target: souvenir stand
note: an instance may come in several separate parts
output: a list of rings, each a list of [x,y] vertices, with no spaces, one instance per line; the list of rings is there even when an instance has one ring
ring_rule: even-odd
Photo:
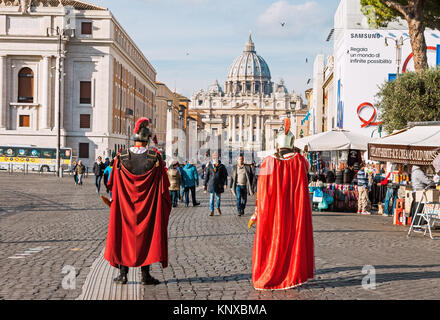
[[[372,138],[357,134],[344,130],[332,130],[303,138],[295,141],[295,146],[300,149],[307,150],[307,157],[311,165],[311,174],[318,174],[331,167],[341,170],[346,167],[362,161],[363,154],[367,149],[368,142],[372,141]],[[349,184],[345,184],[341,181],[338,181],[342,183],[323,183],[319,185],[311,183],[310,188],[313,204],[320,210],[324,210],[328,208],[333,211],[344,211],[353,212],[357,211],[357,185]]]
[[[424,122],[422,123],[409,123],[407,128],[386,137],[374,141],[368,144],[368,156],[369,160],[385,162],[402,165],[417,165],[423,168],[427,172],[434,174],[433,161],[440,151],[440,122]],[[393,183],[399,185],[399,204],[394,213],[394,223],[404,225],[413,225],[410,216],[410,211],[413,200],[413,193],[410,176],[403,175],[399,172],[393,172]],[[431,185],[427,190],[415,192],[417,202],[423,205],[427,203],[435,203],[440,202],[440,191],[435,189],[435,186]],[[435,204],[434,207],[425,205],[423,210],[437,210]],[[413,230],[412,226],[409,233]],[[416,220],[423,220],[423,216],[422,218]],[[424,218],[428,218],[425,214]]]

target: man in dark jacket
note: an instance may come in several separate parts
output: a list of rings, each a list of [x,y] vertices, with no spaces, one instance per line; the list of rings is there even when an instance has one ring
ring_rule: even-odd
[[[106,167],[104,163],[102,161],[102,157],[98,156],[97,160],[98,161],[94,163],[93,169],[95,176],[95,185],[97,189],[97,193],[101,192],[100,191],[102,176],[103,178],[105,167]]]
[[[243,216],[245,209],[247,201],[247,195],[253,196],[254,192],[253,183],[254,179],[254,175],[252,170],[250,166],[244,164],[244,156],[239,156],[237,163],[237,165],[234,165],[231,172],[230,189],[231,193],[235,195],[237,200],[237,204],[238,216]]]
[[[204,191],[208,191],[210,194],[210,216],[214,216],[214,199],[216,201],[217,214],[221,215],[220,205],[221,201],[221,195],[227,187],[227,179],[228,175],[226,167],[220,162],[217,151],[212,154],[212,161],[207,165],[204,183]]]

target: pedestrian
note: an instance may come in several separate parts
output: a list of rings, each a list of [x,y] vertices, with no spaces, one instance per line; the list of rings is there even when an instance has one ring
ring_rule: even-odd
[[[247,195],[252,196],[254,193],[254,188],[253,184],[254,180],[254,174],[252,168],[248,165],[244,165],[244,158],[241,154],[238,158],[236,166],[235,164],[231,171],[230,188],[230,192],[236,196],[238,216],[244,216],[247,200]]]
[[[193,206],[197,206],[201,204],[196,200],[196,185],[199,186],[199,179],[197,169],[193,164],[187,161],[186,165],[183,167],[182,172],[183,174],[182,179],[184,190],[184,201],[187,208],[189,205],[189,191],[191,191],[192,201]]]
[[[254,162],[251,167],[252,168],[253,178],[252,184],[253,188],[253,193],[256,194],[257,190],[258,181],[259,167],[255,162]]]
[[[220,209],[221,201],[221,195],[227,187],[227,179],[228,175],[226,167],[222,164],[220,160],[217,152],[212,153],[212,161],[208,165],[206,169],[206,173],[203,187],[204,191],[208,191],[210,195],[209,204],[210,202],[210,216],[214,216],[214,201],[216,202],[215,204],[218,214],[221,215],[222,214]]]
[[[178,169],[179,164],[178,161],[173,161],[169,170],[168,171],[168,175],[170,183],[170,187],[169,187],[171,199],[172,207],[177,207],[178,205],[178,201],[181,182],[181,176]]]
[[[398,194],[398,191],[399,185],[393,183],[393,171],[397,170],[397,165],[393,164],[392,163],[390,171],[388,173],[386,178],[383,182],[387,187],[387,188],[384,205],[384,212],[383,216],[392,216],[394,212],[396,206],[396,202]],[[390,214],[390,202],[392,198],[392,209]]]
[[[95,191],[98,193],[100,193],[101,182],[103,177],[105,168],[105,164],[102,161],[102,157],[100,156],[98,156],[97,161],[94,163],[93,170],[95,177],[95,185],[97,190]]]
[[[112,169],[114,164],[114,158],[105,169],[104,172],[104,181],[106,181],[106,176],[108,177],[107,180],[107,182],[104,183],[106,188],[106,192],[109,193],[110,199],[111,202],[112,198],[112,193],[110,189],[108,188],[107,183],[108,185],[108,179],[110,178]]]
[[[367,212],[368,202],[369,182],[368,175],[366,171],[365,163],[360,164],[360,169],[357,173],[358,196],[358,214],[363,214],[368,215],[372,214],[368,211]]]
[[[347,166],[343,173],[343,183],[346,184],[351,184],[353,180],[354,175],[354,171],[352,166]]]
[[[180,188],[179,193],[179,199],[182,203],[183,202],[184,192],[184,187],[182,183],[180,185],[181,190]],[[183,174],[183,169],[184,165],[179,163],[178,162],[177,169],[181,177],[182,180]]]
[[[202,170],[201,179],[204,180],[206,167],[206,164],[202,164],[201,169],[202,167]]]
[[[75,173],[77,174],[78,180],[77,184],[80,185],[81,185],[84,183],[82,182],[85,171],[85,167],[82,162],[82,160],[79,160],[75,168]]]
[[[419,166],[413,164],[411,174],[412,193],[413,199],[411,206],[410,213],[411,219],[414,219],[416,213],[417,207],[419,207],[417,213],[423,212],[424,204],[416,201],[416,191],[423,191],[432,182],[426,175]],[[420,224],[420,216],[414,223],[416,225]],[[420,200],[423,202],[423,199]]]
[[[77,162],[75,161],[73,161],[72,166],[73,177],[75,185],[79,184],[78,183],[78,174],[76,172]]]
[[[111,169],[107,170],[111,165],[112,168],[114,160],[113,158],[111,162],[108,156],[105,160],[105,167],[103,175],[104,185],[107,186],[108,182],[110,177]],[[106,192],[109,193],[109,191],[106,187]]]
[[[327,172],[325,179],[326,179],[326,183],[331,184],[335,183],[336,179],[335,173],[333,169],[333,165],[330,165],[330,166]]]

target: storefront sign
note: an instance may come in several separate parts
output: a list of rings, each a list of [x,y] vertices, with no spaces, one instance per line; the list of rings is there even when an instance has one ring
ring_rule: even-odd
[[[433,161],[434,156],[440,148],[436,147],[424,147],[397,145],[387,145],[373,144],[369,143],[368,148],[369,160],[377,161],[397,163],[419,165],[431,165]]]

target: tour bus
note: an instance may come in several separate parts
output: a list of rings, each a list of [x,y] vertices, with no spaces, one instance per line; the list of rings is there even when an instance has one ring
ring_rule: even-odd
[[[27,169],[28,171],[55,172],[56,166],[56,148],[46,148],[33,145],[0,145],[0,169],[7,170],[10,166],[12,164],[14,170],[23,170]],[[60,162],[63,170],[71,170],[72,162],[72,148],[61,148],[60,153]]]

